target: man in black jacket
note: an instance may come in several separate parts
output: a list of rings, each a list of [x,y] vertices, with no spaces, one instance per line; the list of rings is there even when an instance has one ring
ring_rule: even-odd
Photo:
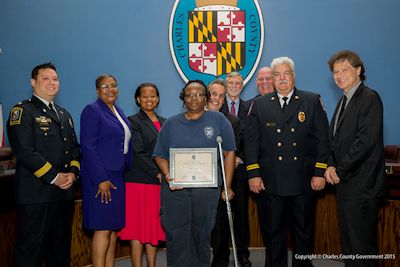
[[[337,53],[332,56],[328,63],[334,79],[338,87],[343,90],[343,95],[338,103],[330,125],[330,155],[325,176],[328,183],[336,184],[337,192],[337,205],[341,235],[342,253],[346,255],[377,255],[377,227],[379,199],[385,195],[384,184],[385,171],[383,137],[383,105],[377,92],[364,85],[365,71],[363,63],[358,55],[354,52],[345,50]],[[378,262],[369,259],[365,260],[346,260],[346,266],[377,266]]]
[[[41,266],[43,259],[47,267],[62,267],[70,266],[70,248],[74,193],[72,185],[78,176],[79,170],[80,149],[76,137],[71,115],[65,109],[53,104],[59,89],[59,82],[55,66],[51,62],[36,66],[32,71],[31,82],[33,89],[33,95],[30,99],[19,103],[12,108],[7,125],[8,136],[13,153],[17,159],[16,174],[16,197],[19,219],[19,237],[16,244],[14,266]]]
[[[211,243],[213,250],[213,258],[211,266],[214,267],[227,267],[229,264],[229,254],[230,256],[229,243],[230,238],[229,225],[226,203],[224,199],[224,194],[222,193],[218,206],[215,226],[212,232]],[[207,90],[210,92],[210,97],[207,106],[207,110],[214,111],[220,111],[225,101],[226,93],[226,89],[227,85],[223,79],[217,79],[209,83]],[[240,150],[240,126],[238,118],[228,113],[223,113],[231,123],[235,134],[236,149]],[[236,163],[234,167],[238,167]]]
[[[249,242],[249,230],[248,209],[249,189],[245,167],[245,163],[244,148],[243,144],[244,140],[245,122],[249,108],[249,102],[244,100],[240,97],[244,87],[243,78],[239,72],[231,72],[226,75],[227,92],[225,102],[220,111],[225,114],[229,113],[231,115],[239,119],[240,129],[240,139],[237,143],[235,166],[236,166],[234,176],[232,182],[232,188],[235,193],[235,197],[232,203],[232,208],[234,215],[234,227],[237,250],[238,261],[242,267],[250,267],[251,265],[249,258],[250,253],[248,248]]]
[[[245,140],[245,148],[246,167],[249,179],[250,191],[259,194],[257,200],[260,222],[265,222],[263,237],[266,247],[266,259],[265,266],[287,267],[287,227],[291,228],[293,240],[293,266],[311,266],[311,262],[299,260],[297,255],[306,255],[312,253],[315,196],[312,190],[322,190],[325,185],[324,173],[327,166],[326,161],[329,155],[328,136],[328,123],[327,116],[321,104],[319,95],[309,92],[298,90],[295,86],[294,62],[289,57],[282,57],[272,60],[271,67],[273,71],[275,92],[256,98],[246,123]]]

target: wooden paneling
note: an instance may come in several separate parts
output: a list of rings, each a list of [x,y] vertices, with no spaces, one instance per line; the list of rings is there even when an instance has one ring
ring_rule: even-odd
[[[12,266],[12,257],[15,245],[17,234],[17,213],[14,209],[14,211],[9,211],[4,213],[0,213],[0,240],[1,238],[0,245],[0,266]]]
[[[88,232],[83,231],[82,223],[83,219],[82,212],[82,200],[76,200],[75,205],[74,216],[72,226],[72,230],[71,253],[71,266],[83,266],[87,265],[91,263],[91,237]]]
[[[250,239],[249,246],[252,247],[262,247],[264,246],[260,229],[259,225],[257,208],[255,198],[251,195],[250,194],[249,201],[249,211],[248,211],[250,230]]]
[[[314,252],[317,254],[340,254],[340,239],[338,219],[336,209],[335,195],[331,194],[326,194],[318,197],[316,204],[316,211],[314,241]]]
[[[379,212],[378,235],[378,245],[379,253],[388,258],[382,261],[382,266],[389,267],[400,267],[400,200],[385,200],[382,204],[382,206]],[[393,261],[393,256],[395,258]]]

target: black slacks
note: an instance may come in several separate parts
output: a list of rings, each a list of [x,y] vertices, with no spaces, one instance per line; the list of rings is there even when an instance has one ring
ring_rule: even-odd
[[[301,255],[312,254],[315,206],[315,197],[314,193],[309,193],[293,196],[281,196],[268,193],[264,191],[257,198],[258,214],[264,241],[266,248],[266,254],[265,267],[287,267],[287,246],[288,230],[292,235],[293,245],[292,266],[311,266],[311,262],[307,260],[299,260],[295,258],[296,254]]]
[[[41,267],[44,260],[46,267],[65,267],[70,266],[71,232],[71,227],[74,205],[73,199],[68,201],[52,202],[49,203],[18,205],[19,227],[19,234],[16,245],[14,256],[14,266],[19,267]]]
[[[379,199],[355,199],[353,200],[337,198],[337,206],[341,238],[342,255],[378,255],[377,242],[377,230]],[[378,266],[378,260],[364,259],[356,259],[354,260],[350,259],[345,261],[346,267],[350,266],[354,267],[359,266],[359,267]]]

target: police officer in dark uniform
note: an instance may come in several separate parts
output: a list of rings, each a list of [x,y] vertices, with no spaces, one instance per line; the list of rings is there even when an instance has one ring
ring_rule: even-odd
[[[328,123],[327,116],[321,104],[319,95],[296,89],[294,85],[295,77],[293,61],[287,57],[281,57],[273,60],[271,66],[273,71],[275,92],[256,98],[246,123],[245,140],[245,153],[250,190],[261,195],[257,199],[258,211],[264,211],[259,214],[260,223],[265,225],[263,237],[266,248],[266,259],[265,266],[287,266],[287,228],[291,229],[293,244],[293,266],[311,266],[311,262],[297,259],[296,255],[306,255],[312,252],[314,213],[314,197],[313,190],[322,190],[325,185],[324,172],[327,167],[326,161],[329,155],[328,136]]]
[[[57,266],[70,266],[71,221],[72,223],[74,193],[73,184],[78,177],[80,152],[71,115],[64,109],[54,104],[53,101],[59,91],[59,82],[55,66],[51,62],[36,66],[32,71],[31,82],[33,89],[33,98],[19,103],[12,108],[7,124],[8,135],[11,147],[17,160],[16,175],[16,198],[19,220],[19,235],[16,245],[14,259],[14,266],[41,266],[44,260],[46,267]]]

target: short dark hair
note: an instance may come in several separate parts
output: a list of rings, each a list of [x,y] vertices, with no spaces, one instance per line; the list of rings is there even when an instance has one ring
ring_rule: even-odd
[[[337,62],[341,62],[346,60],[355,68],[361,67],[360,75],[359,76],[361,81],[367,80],[366,79],[365,70],[364,65],[361,59],[357,53],[353,51],[347,50],[342,50],[336,53],[329,59],[328,64],[331,72],[333,72],[334,64]]]
[[[210,94],[205,83],[201,80],[189,80],[185,85],[181,91],[179,97],[183,102],[184,100],[184,94],[187,87],[193,83],[197,83],[200,84],[204,91],[206,95],[206,101],[208,101],[210,96]]]
[[[148,83],[143,83],[138,86],[135,92],[134,96],[136,105],[139,107],[140,107],[140,105],[137,100],[138,96],[139,98],[141,94],[141,89],[145,87],[151,87],[155,89],[157,97],[161,98],[160,97],[158,89],[156,85],[152,83],[150,83],[146,82]],[[158,107],[158,104],[157,105]]]
[[[99,76],[98,76],[95,81],[96,90],[98,88],[100,88],[100,83],[101,83],[103,79],[108,78],[112,78],[117,84],[117,80],[113,75],[109,74],[103,74]]]
[[[48,63],[44,63],[36,66],[32,69],[31,76],[31,78],[35,80],[37,79],[38,73],[40,69],[48,69],[48,68],[52,69],[56,72],[57,72],[56,68],[54,64],[50,62],[46,62]]]

